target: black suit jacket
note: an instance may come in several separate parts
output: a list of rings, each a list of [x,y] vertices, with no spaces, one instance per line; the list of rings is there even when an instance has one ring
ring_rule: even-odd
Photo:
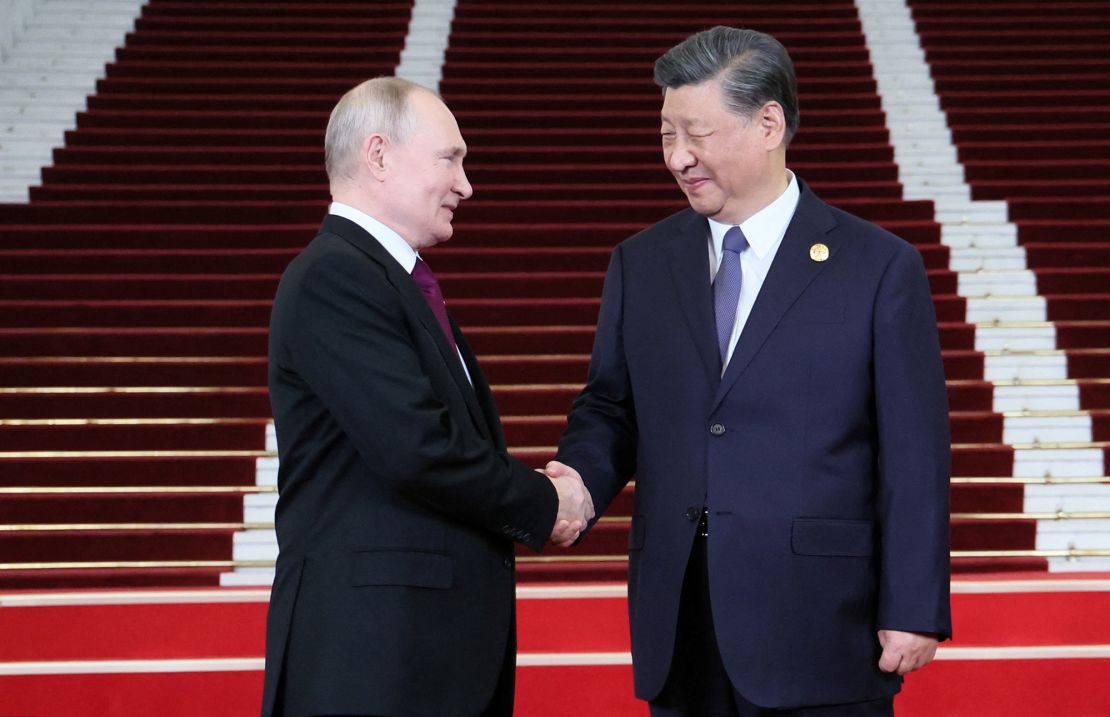
[[[472,386],[410,274],[371,236],[350,220],[329,214],[315,240],[288,266],[277,291],[271,320],[269,382],[280,456],[276,527],[280,549],[268,618],[263,715],[348,714],[469,715],[482,711],[493,691],[513,629],[514,581],[513,539],[541,550],[554,524],[558,499],[548,480],[509,456],[487,382],[461,332],[453,331],[473,382]]]
[[[896,693],[901,678],[878,671],[877,628],[950,634],[948,543],[949,440],[947,398],[933,306],[921,256],[912,246],[882,229],[823,203],[803,184],[796,209],[726,370],[721,377],[709,276],[706,220],[687,208],[617,246],[606,279],[588,384],[574,405],[558,457],[581,472],[601,513],[635,471],[636,487],[629,546],[629,605],[636,694],[647,700],[657,697],[669,674],[683,577],[702,506],[709,507],[708,562],[713,621],[724,664],[735,687],[754,704],[779,708],[871,700]],[[828,258],[815,261],[811,246],[825,244]]]

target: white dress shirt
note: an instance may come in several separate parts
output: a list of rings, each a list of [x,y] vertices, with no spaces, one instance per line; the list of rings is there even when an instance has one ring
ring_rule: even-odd
[[[749,218],[739,226],[748,241],[748,247],[740,253],[740,259],[742,276],[741,289],[735,320],[722,370],[723,375],[762,286],[798,204],[800,191],[793,173],[789,172],[789,183],[783,194],[770,204]],[[724,234],[733,226],[708,219],[711,233],[708,243],[711,282],[715,277],[720,263]]]
[[[328,213],[347,219],[355,223],[365,230],[382,245],[385,250],[411,275],[419,255],[397,232],[364,212],[343,203],[333,201],[329,207]],[[460,352],[456,346],[459,359],[468,380],[472,383],[471,377]]]

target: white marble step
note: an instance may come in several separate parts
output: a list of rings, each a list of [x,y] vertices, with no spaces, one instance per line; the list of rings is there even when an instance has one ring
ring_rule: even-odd
[[[1000,413],[1038,411],[1080,411],[1079,386],[1072,380],[1057,381],[1023,382],[1019,383],[1003,382],[996,382],[993,391],[993,410]],[[1102,474],[1100,470],[1088,475]]]
[[[989,381],[1038,380],[1059,380],[1068,378],[1068,367],[1067,356],[1063,351],[1049,350],[1050,351],[1026,352],[996,351],[986,352],[984,356],[984,378]]]
[[[962,176],[950,176],[931,173],[917,173],[908,168],[899,176],[904,188],[903,197],[908,200],[930,200],[935,202],[938,206],[948,204],[962,204],[970,201],[970,192],[967,186],[962,184]]]
[[[1023,271],[1027,269],[1027,256],[1024,248],[1015,246],[999,246],[995,247],[954,247],[950,249],[949,269],[958,272],[1001,271]]]
[[[416,0],[413,7],[408,31],[395,73],[401,77],[438,91],[456,4],[455,0]]]
[[[251,523],[273,523],[275,519],[275,513],[278,497],[277,493],[264,493],[260,494],[248,494],[244,496],[244,522]]]
[[[220,573],[220,587],[228,587],[270,586],[274,580],[275,572],[273,568],[237,568],[233,571]]]
[[[91,71],[56,73],[42,73],[23,70],[16,70],[0,65],[0,89],[9,90],[53,90],[82,93],[82,98],[94,91],[98,73]]]
[[[1095,511],[1110,512],[1110,482],[1099,484],[1067,485],[1063,484],[1041,485],[1026,485],[1025,490],[1023,510],[1030,513],[1063,511],[1070,512],[1088,512]]]
[[[57,66],[55,63],[81,59],[86,62],[97,62],[102,64],[112,58],[115,46],[103,47],[72,40],[68,41],[24,43],[18,40],[13,47],[12,54],[12,60],[19,59],[38,63],[39,67],[50,66]]]
[[[951,208],[938,206],[936,216],[938,222],[959,224],[996,222],[1006,217],[1002,216],[994,202],[986,203],[975,202],[972,207],[957,207]]]
[[[45,26],[36,19],[21,35],[20,42],[23,46],[42,45],[45,50],[51,47],[79,46],[86,47],[91,46],[98,47],[106,43],[113,45],[120,40],[120,32],[129,25],[129,21],[118,21],[111,23],[94,23],[82,22],[75,24],[65,24],[57,22]]]
[[[39,0],[37,12],[48,13],[62,13],[75,14],[83,12],[110,13],[131,12],[133,17],[140,6],[144,4],[145,0]]]
[[[0,123],[27,121],[39,121],[56,122],[60,120],[68,120],[75,123],[76,113],[86,109],[84,98],[79,102],[67,107],[61,104],[49,104],[31,103],[13,107],[0,108]]]
[[[18,178],[13,181],[7,181],[0,178],[0,204],[7,203],[27,203],[30,199],[29,188],[34,182],[30,180],[26,180],[22,178]]]
[[[275,531],[271,529],[263,530],[249,530],[239,531],[233,535],[233,560],[276,560],[278,552],[278,545]]]
[[[941,225],[941,242],[953,248],[975,248],[1012,247],[1017,246],[1017,231],[1016,226],[1007,222],[986,222],[948,225]]]
[[[1092,441],[1092,420],[1089,414],[1081,412],[1014,412],[1003,415],[1003,443],[1010,444],[1079,443],[1088,443]]]
[[[1096,549],[1110,549],[1110,520],[1100,519],[1085,520],[1081,519],[1056,521],[1042,520],[1037,522],[1036,549],[1041,550]]]
[[[0,112],[17,105],[40,104],[68,107],[80,106],[84,108],[88,92],[81,88],[47,88],[27,87],[13,88],[0,86]]]
[[[1085,572],[1110,572],[1110,557],[1082,557],[1073,559],[1052,557],[1048,559],[1048,571],[1054,573]]]
[[[1081,447],[1084,444],[1074,444],[1079,447],[1016,447],[1014,453],[1014,477],[1041,477],[1050,475],[1059,477],[1099,475],[1106,473],[1104,454],[1102,447]]]
[[[256,485],[265,486],[277,486],[278,457],[264,457],[256,459]]]
[[[978,325],[975,329],[975,348],[980,351],[1004,349],[1026,351],[1053,349],[1057,347],[1055,328],[1052,324],[1032,324],[1020,324]]]
[[[989,271],[960,273],[957,279],[957,293],[962,296],[1032,296],[1037,294],[1036,274],[1028,270],[1011,270],[1009,271]]]
[[[1039,296],[1027,296],[1025,297],[971,297],[966,300],[967,306],[966,320],[970,323],[1005,322],[1045,322],[1047,318],[1046,298]]]

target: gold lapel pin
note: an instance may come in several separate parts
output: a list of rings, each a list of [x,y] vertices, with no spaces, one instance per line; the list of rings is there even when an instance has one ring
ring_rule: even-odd
[[[825,262],[829,257],[829,249],[824,243],[817,243],[810,246],[809,254],[812,261],[819,262]]]

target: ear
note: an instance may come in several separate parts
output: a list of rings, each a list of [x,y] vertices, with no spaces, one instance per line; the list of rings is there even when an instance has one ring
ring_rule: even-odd
[[[389,148],[389,142],[383,135],[376,133],[367,136],[363,141],[361,148],[361,158],[363,163],[368,169],[373,177],[379,181],[384,180],[386,169],[386,155]]]
[[[781,105],[773,100],[766,103],[757,113],[757,120],[767,149],[773,149],[781,145],[785,141],[786,127],[785,115]]]

